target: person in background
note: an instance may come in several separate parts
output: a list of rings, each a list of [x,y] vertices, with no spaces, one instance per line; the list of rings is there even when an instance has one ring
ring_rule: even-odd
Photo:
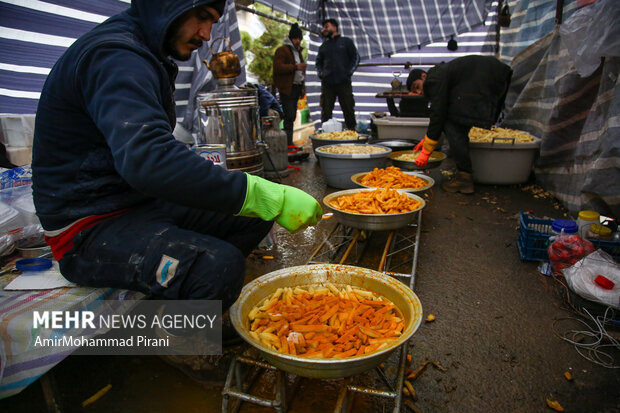
[[[321,206],[313,197],[294,187],[276,184],[256,176],[233,170],[229,171],[196,154],[174,138],[175,106],[173,95],[177,66],[169,57],[187,61],[193,52],[211,38],[211,29],[223,13],[225,0],[185,0],[161,2],[133,0],[128,9],[110,18],[76,40],[59,59],[47,77],[38,105],[33,146],[33,194],[36,211],[61,272],[67,279],[84,286],[109,287],[136,290],[160,299],[221,300],[223,313],[231,306],[241,291],[245,274],[245,259],[270,230],[274,221],[292,232],[317,223],[322,214]]]
[[[425,73],[420,69],[412,69],[409,74],[406,83],[406,90],[409,94],[409,96],[402,96],[400,101],[399,108],[396,108],[393,97],[388,97],[387,102],[390,113],[392,116],[403,117],[429,117],[430,113],[430,110],[428,106],[428,99],[412,91],[413,81],[420,77],[421,73]]]
[[[336,98],[337,98],[343,112],[346,129],[355,130],[356,122],[354,110],[355,104],[352,88],[351,78],[358,66],[360,58],[354,43],[350,38],[341,36],[338,31],[338,22],[334,19],[328,19],[323,22],[323,35],[326,39],[319,48],[316,60],[316,69],[321,82],[321,93],[320,102],[322,110],[321,115],[321,122],[331,120]]]
[[[293,139],[293,127],[297,112],[297,105],[298,101],[304,94],[304,76],[307,65],[303,60],[301,43],[303,38],[302,31],[296,23],[292,25],[288,35],[283,41],[282,45],[276,49],[273,60],[273,81],[276,88],[278,89],[284,114],[283,119],[283,129],[286,133],[288,146],[294,146]]]
[[[259,114],[261,117],[268,116],[272,113],[275,115],[277,112],[277,116],[281,118],[283,117],[283,110],[281,105],[269,90],[260,84],[250,83],[246,83],[246,86],[254,88],[257,90],[259,103]]]
[[[495,124],[502,110],[512,75],[512,68],[492,56],[469,55],[432,67],[428,72],[420,71],[410,76],[412,93],[426,97],[431,101],[429,125],[424,139],[414,148],[414,152],[419,152],[415,159],[415,164],[421,167],[425,167],[431,154],[435,148],[442,132],[444,132],[449,143],[457,168],[456,174],[449,180],[442,183],[442,188],[449,192],[473,193],[472,165],[469,153],[469,131],[472,126],[488,128]]]

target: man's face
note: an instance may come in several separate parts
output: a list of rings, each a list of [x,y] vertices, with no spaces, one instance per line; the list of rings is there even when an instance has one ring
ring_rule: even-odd
[[[424,82],[426,78],[426,73],[422,73],[421,78],[414,81],[411,86],[411,94],[416,95],[422,95],[424,94],[423,87]]]
[[[290,39],[292,44],[293,44],[296,49],[299,49],[302,39],[296,38],[292,38],[294,39]]]
[[[337,27],[332,24],[328,22],[323,25],[323,36],[326,37],[332,37],[336,32],[337,34]]]
[[[166,34],[165,45],[165,52],[175,59],[184,61],[189,59],[193,50],[199,49],[204,41],[209,41],[213,24],[218,22],[220,15],[214,8],[207,6],[200,6],[192,9],[182,15],[171,24]]]

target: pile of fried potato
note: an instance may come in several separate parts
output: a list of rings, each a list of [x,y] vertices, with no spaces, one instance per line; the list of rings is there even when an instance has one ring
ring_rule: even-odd
[[[397,190],[386,188],[380,188],[372,191],[362,191],[347,195],[343,195],[336,198],[329,202],[330,206],[344,212],[348,212],[362,214],[393,214],[414,211],[420,207],[421,202],[411,198],[405,193],[398,192]]]
[[[273,350],[288,354],[311,358],[336,359],[359,356],[382,350],[400,337],[405,326],[403,318],[394,303],[375,293],[348,285],[338,287],[330,283],[323,285],[279,288],[249,312],[249,333],[252,338]]]
[[[369,145],[347,144],[341,144],[337,145],[333,145],[320,147],[319,150],[322,152],[338,154],[366,154],[386,152],[387,150],[385,147]]]
[[[413,188],[422,188],[428,185],[428,182],[417,176],[403,173],[400,168],[392,166],[383,169],[377,168],[367,174],[361,179],[360,183],[367,186],[383,188],[392,188],[396,189]]]
[[[329,140],[352,140],[359,139],[360,135],[356,131],[350,130],[345,130],[341,131],[337,131],[321,133],[316,135],[316,138],[320,139]]]
[[[415,161],[415,159],[420,152],[420,151],[416,152],[412,151],[411,152],[407,152],[399,154],[392,159],[394,159],[402,161]],[[432,152],[429,158],[429,161],[431,161],[439,159],[443,156],[441,152]]]
[[[472,142],[484,142],[489,143],[493,141],[493,138],[501,138],[514,139],[514,143],[522,143],[533,142],[534,138],[526,132],[514,129],[496,127],[492,127],[491,130],[477,127],[472,127],[469,132],[469,140]]]

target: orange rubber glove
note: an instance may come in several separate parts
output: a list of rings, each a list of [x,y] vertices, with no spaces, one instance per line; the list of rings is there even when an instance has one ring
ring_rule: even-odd
[[[426,136],[420,143],[418,143],[414,149],[414,153],[419,151],[418,155],[415,158],[414,162],[417,166],[422,167],[427,166],[428,160],[431,154],[434,150],[438,142],[431,139]]]

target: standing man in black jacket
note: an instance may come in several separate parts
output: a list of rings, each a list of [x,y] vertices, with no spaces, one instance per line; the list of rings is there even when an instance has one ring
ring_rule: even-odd
[[[443,183],[442,188],[449,192],[473,193],[472,165],[469,153],[469,131],[472,126],[488,128],[495,124],[501,112],[512,75],[512,69],[492,56],[469,55],[455,59],[447,63],[435,66],[427,73],[419,70],[412,81],[411,87],[412,93],[426,96],[431,101],[430,119],[425,138],[414,149],[415,153],[420,151],[415,160],[416,165],[422,167],[426,166],[430,155],[433,151],[442,132],[446,134],[457,168],[457,172],[452,179]]]
[[[322,82],[322,90],[320,102],[322,108],[321,117],[322,123],[331,119],[336,97],[337,97],[344,115],[346,129],[354,130],[356,125],[354,109],[355,104],[352,90],[351,77],[357,68],[360,58],[353,41],[349,38],[341,36],[338,32],[338,22],[334,19],[328,19],[323,22],[323,35],[327,40],[319,47],[316,63],[317,73]]]

